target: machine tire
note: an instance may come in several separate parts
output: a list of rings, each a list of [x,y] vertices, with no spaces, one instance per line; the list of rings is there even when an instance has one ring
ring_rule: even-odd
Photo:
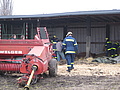
[[[49,62],[49,76],[54,77],[57,75],[57,60],[55,59],[51,59]]]
[[[6,73],[4,72],[0,72],[0,75],[4,75]]]

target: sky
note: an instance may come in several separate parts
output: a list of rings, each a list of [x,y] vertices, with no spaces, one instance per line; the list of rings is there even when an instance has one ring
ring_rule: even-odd
[[[27,15],[42,14],[60,13],[69,12],[84,11],[100,10],[105,10],[120,9],[120,0],[13,0],[13,15]]]

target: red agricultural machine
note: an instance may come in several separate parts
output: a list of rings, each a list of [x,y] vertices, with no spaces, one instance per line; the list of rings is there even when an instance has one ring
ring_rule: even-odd
[[[47,31],[45,27],[38,27],[37,30],[38,34],[34,37],[37,39],[24,39],[26,40],[18,39],[1,39],[0,42],[0,74],[3,74],[7,72],[14,73],[21,73],[24,75],[18,79],[18,83],[21,85],[24,85],[24,89],[27,90],[29,90],[29,87],[31,83],[36,83],[40,76],[48,71],[50,76],[56,76],[57,72],[57,63],[56,59],[53,59],[52,56],[53,52],[52,50],[52,46],[49,39]]]

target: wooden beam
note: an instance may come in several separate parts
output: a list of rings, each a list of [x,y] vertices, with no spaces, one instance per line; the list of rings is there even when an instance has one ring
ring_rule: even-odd
[[[65,38],[68,31],[67,32],[68,27],[66,26],[64,26],[63,29],[63,38]]]
[[[91,18],[89,17],[87,17],[86,26],[87,24],[87,28],[86,32],[87,30],[86,34],[87,32],[86,43],[86,58],[90,57],[90,51],[91,39]]]
[[[110,25],[108,23],[106,26],[106,38],[109,38],[110,40]]]

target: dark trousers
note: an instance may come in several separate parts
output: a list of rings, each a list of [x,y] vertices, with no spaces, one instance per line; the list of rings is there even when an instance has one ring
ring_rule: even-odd
[[[115,53],[115,57],[119,56],[118,51],[118,49],[116,47]]]
[[[109,50],[106,50],[106,56],[110,57],[109,56],[111,57],[111,54],[113,54],[113,51]]]
[[[113,49],[110,50],[111,54],[111,57],[114,58],[115,56],[115,50]]]
[[[75,54],[66,54],[67,66],[68,69],[72,69],[73,67],[74,62]]]

